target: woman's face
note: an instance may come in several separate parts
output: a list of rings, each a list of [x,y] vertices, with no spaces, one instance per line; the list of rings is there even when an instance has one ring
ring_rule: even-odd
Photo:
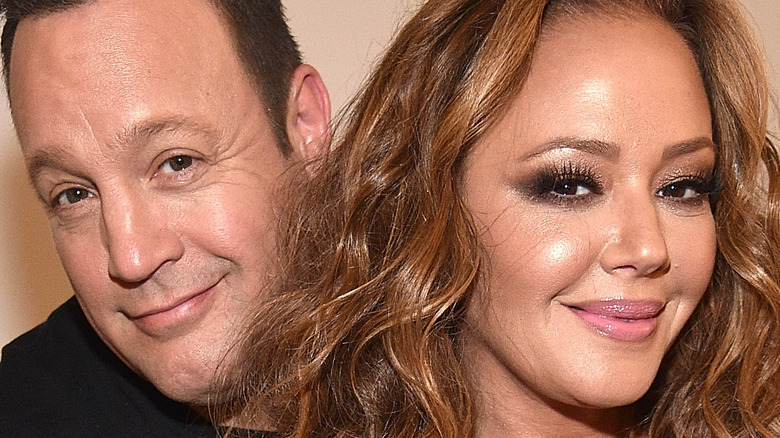
[[[590,16],[566,20],[546,31],[538,47],[527,82],[508,112],[475,147],[466,161],[463,181],[466,202],[477,223],[487,258],[484,280],[469,305],[468,325],[463,338],[466,363],[483,395],[494,398],[504,410],[516,406],[528,416],[533,406],[617,407],[633,403],[648,390],[663,357],[704,293],[712,274],[716,250],[715,227],[708,196],[715,184],[712,178],[715,156],[708,101],[695,61],[684,41],[667,24],[652,18],[610,18]]]

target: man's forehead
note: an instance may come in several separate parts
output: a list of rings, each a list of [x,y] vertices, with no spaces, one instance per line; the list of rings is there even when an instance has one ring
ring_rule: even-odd
[[[184,0],[168,1],[146,0],[98,0],[59,11],[31,16],[20,21],[17,31],[17,37],[21,30],[30,27],[42,29],[47,41],[58,39],[63,40],[70,45],[94,47],[101,44],[106,52],[115,48],[129,48],[130,44],[146,43],[144,36],[149,43],[163,48],[165,43],[177,42],[176,46],[188,44],[190,40],[208,40],[212,33],[228,33],[225,23],[217,9],[202,0]]]
[[[108,165],[114,169],[119,162],[149,165],[151,151],[172,147],[184,147],[188,143],[201,145],[199,153],[208,155],[231,149],[236,140],[243,147],[250,137],[270,137],[272,132],[261,100],[233,48],[232,40],[215,8],[201,0],[179,0],[172,2],[141,0],[99,0],[75,9],[22,23],[15,42],[11,72],[11,101],[14,120],[30,174],[34,178],[42,170],[53,169],[75,174],[78,168],[99,172]],[[172,22],[158,16],[166,12],[180,15]]]
[[[208,3],[202,0],[151,1],[147,0],[98,0],[58,12],[35,16],[22,20],[17,28],[11,62],[13,72],[19,53],[34,60],[42,58],[41,52],[51,51],[53,56],[48,57],[51,63],[83,63],[96,72],[110,69],[113,73],[124,71],[130,76],[136,68],[173,68],[187,65],[187,59],[196,59],[202,63],[224,51],[233,57],[231,36],[218,11]]]
[[[251,85],[234,50],[228,32],[212,27],[222,27],[221,20],[212,7],[200,0],[176,0],[177,6],[162,6],[145,0],[100,0],[71,10],[21,22],[12,54],[10,89],[12,108],[18,128],[24,128],[26,115],[34,115],[33,125],[48,122],[45,126],[51,126],[56,118],[72,118],[71,125],[78,123],[77,117],[93,120],[96,114],[109,112],[124,119],[137,119],[146,114],[174,115],[183,112],[205,112],[214,110],[206,107],[218,100],[227,104],[242,88],[235,85],[243,80]],[[194,20],[186,20],[180,16],[173,23],[154,15],[167,7],[176,12],[181,8],[180,2],[200,6],[201,12],[189,11],[185,13]],[[100,116],[110,123],[111,131],[128,124],[126,120],[113,120]],[[48,111],[39,111],[36,107],[46,106]]]

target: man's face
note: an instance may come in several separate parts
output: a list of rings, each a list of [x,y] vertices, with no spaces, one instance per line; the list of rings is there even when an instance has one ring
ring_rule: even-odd
[[[263,105],[241,65],[227,31],[215,9],[202,0],[105,0],[57,13],[21,21],[12,53],[11,98],[15,123],[32,181],[46,208],[54,240],[79,302],[99,335],[123,361],[173,399],[197,404],[205,401],[213,373],[234,339],[248,304],[267,286],[272,270],[274,192],[287,163],[279,151]]]

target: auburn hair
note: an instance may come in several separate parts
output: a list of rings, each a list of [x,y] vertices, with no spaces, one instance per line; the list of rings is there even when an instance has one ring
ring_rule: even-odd
[[[239,424],[250,424],[262,418],[287,437],[461,437],[471,436],[475,417],[474,399],[464,372],[457,339],[464,325],[465,308],[484,270],[479,238],[460,189],[461,164],[475,143],[500,119],[525,82],[541,32],[558,21],[587,14],[660,17],[679,33],[695,56],[709,99],[722,189],[714,205],[718,250],[713,279],[703,299],[668,354],[651,391],[638,403],[635,434],[661,437],[780,437],[780,286],[780,160],[767,134],[769,92],[763,58],[736,2],[724,0],[429,0],[401,29],[350,108],[330,154],[308,167],[312,176],[293,183],[290,202],[281,225],[279,247],[286,279],[281,291],[258,309],[241,348],[238,369],[226,374],[231,396],[221,411]]]

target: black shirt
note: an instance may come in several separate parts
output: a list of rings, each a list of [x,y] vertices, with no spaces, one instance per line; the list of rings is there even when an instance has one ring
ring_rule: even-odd
[[[86,319],[75,298],[71,298],[51,314],[47,321],[3,347],[0,365],[0,437],[212,437],[217,435],[214,428],[187,406],[170,400],[133,372],[118,359],[99,338]]]

